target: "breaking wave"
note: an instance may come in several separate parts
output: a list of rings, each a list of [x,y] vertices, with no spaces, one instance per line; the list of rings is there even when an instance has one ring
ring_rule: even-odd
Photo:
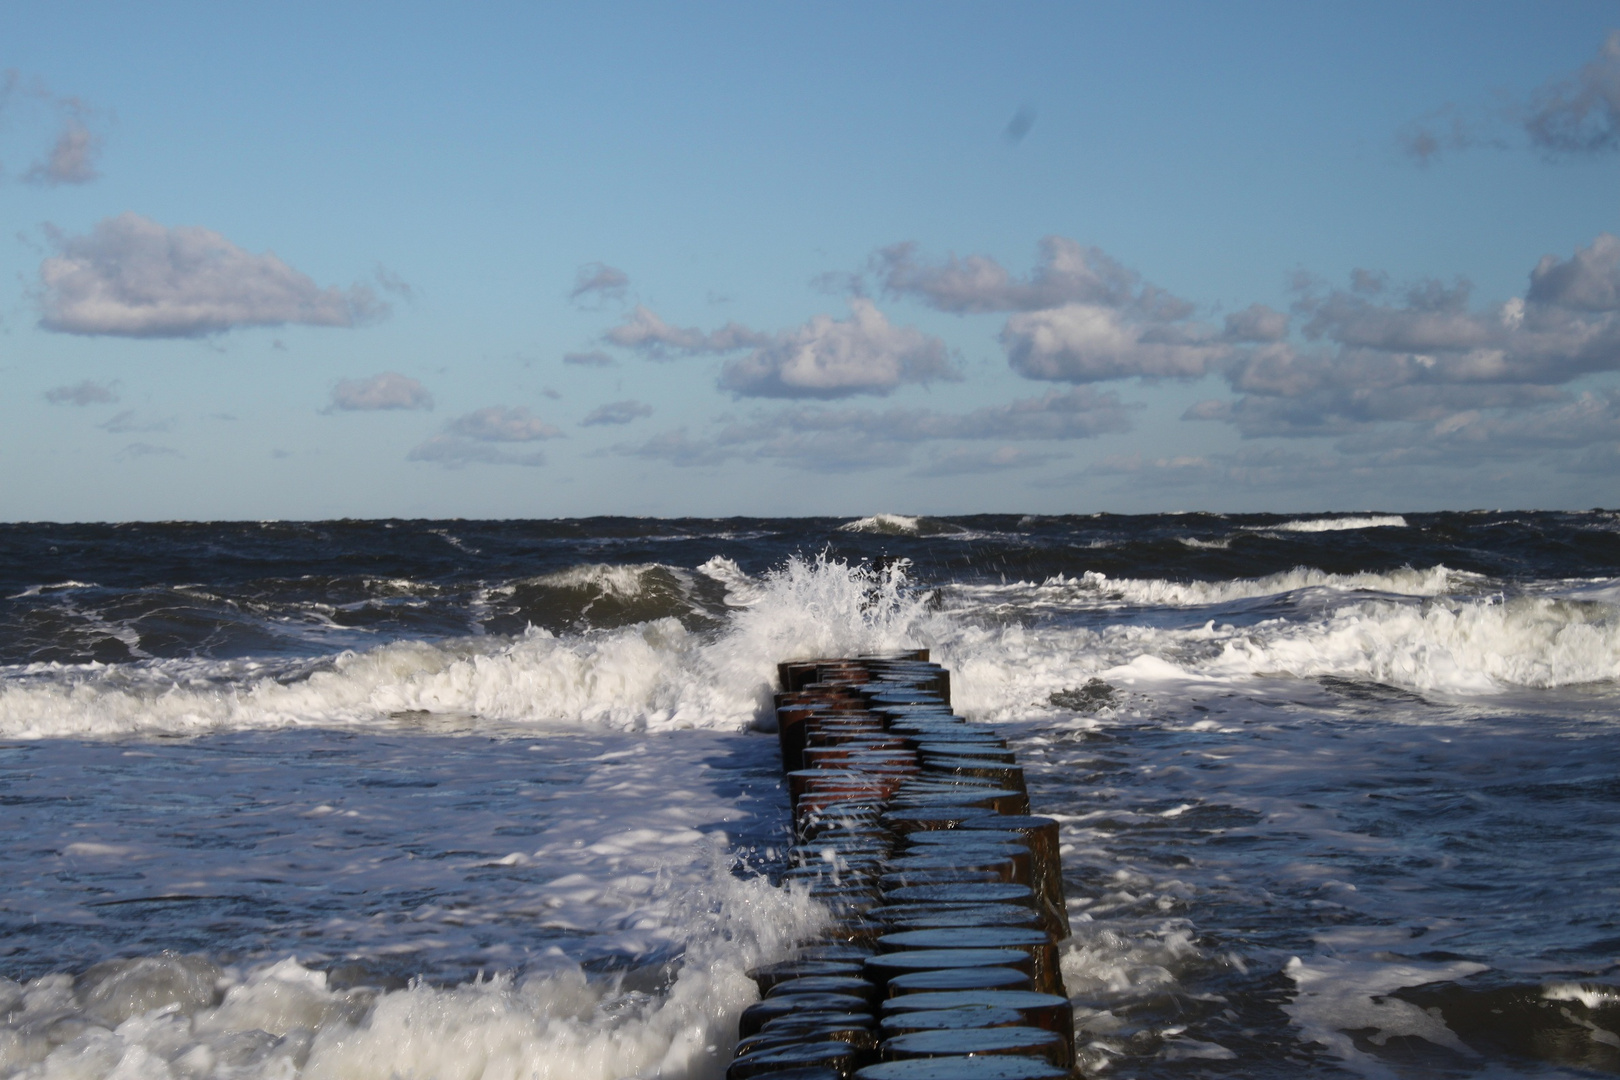
[[[952,523],[929,517],[917,517],[894,514],[878,514],[841,525],[839,531],[901,536],[933,536],[967,534],[970,530]]]
[[[970,587],[961,590],[964,595],[1022,592],[1033,602],[1068,601],[1081,604],[1103,603],[1182,608],[1209,606],[1284,595],[1310,589],[1331,590],[1344,593],[1365,592],[1424,597],[1440,596],[1485,581],[1481,575],[1435,566],[1423,569],[1405,568],[1387,572],[1334,574],[1306,567],[1258,578],[1181,582],[1162,579],[1112,578],[1103,573],[1088,571],[1077,577],[1055,576],[1037,585]]]
[[[1366,515],[1362,516],[1332,517],[1291,521],[1273,525],[1249,527],[1260,531],[1311,533],[1393,527],[1407,527],[1408,523],[1404,517],[1399,515]]]
[[[334,986],[326,972],[304,967],[291,957],[246,973],[217,965],[204,957],[169,954],[103,962],[78,977],[53,973],[22,984],[0,978],[0,1074],[51,1077],[207,1077],[350,1080],[407,1076],[556,1078],[602,1080],[648,1073],[676,1077],[718,1077],[731,1057],[738,1013],[758,995],[747,968],[780,958],[823,925],[825,913],[799,892],[771,887],[766,878],[739,879],[720,868],[686,895],[684,955],[671,976],[659,968],[652,981],[591,977],[558,954],[554,967],[519,978],[509,974],[441,988],[421,983],[390,992]]]
[[[398,641],[363,652],[344,652],[313,673],[292,673],[253,661],[151,661],[140,664],[35,664],[12,667],[0,689],[0,736],[13,737],[109,736],[143,731],[200,732],[219,729],[378,723],[400,713],[467,713],[487,722],[546,726],[586,724],[618,730],[739,729],[767,716],[776,663],[785,656],[850,654],[900,648],[924,634],[930,616],[923,598],[906,591],[903,568],[879,571],[825,557],[796,559],[759,579],[753,590],[727,592],[739,606],[719,631],[692,629],[673,616],[654,617],[610,630],[565,634],[531,626],[513,637],[481,636],[444,642]],[[646,579],[664,568],[628,568],[623,577],[585,572],[547,587],[576,588],[575,580],[591,582],[595,604],[606,603],[615,587],[636,598],[644,595]],[[736,577],[740,571],[710,562],[704,579]]]

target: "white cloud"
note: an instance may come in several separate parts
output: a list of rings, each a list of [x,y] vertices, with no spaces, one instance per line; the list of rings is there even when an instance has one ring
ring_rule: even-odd
[[[608,331],[603,337],[609,343],[639,352],[649,359],[666,360],[682,355],[720,354],[768,344],[770,338],[733,322],[710,334],[697,329],[671,326],[646,307],[638,304],[626,318],[623,324]]]
[[[1134,377],[1196,378],[1204,375],[1212,364],[1230,355],[1230,346],[1193,336],[1177,328],[1131,321],[1115,309],[1073,302],[1054,309],[1015,314],[1009,318],[1001,334],[1011,368],[1026,377],[1046,380],[1088,382]]]
[[[1552,154],[1587,154],[1620,149],[1620,29],[1609,33],[1597,57],[1569,78],[1546,86],[1532,98],[1532,110],[1525,122],[1525,128],[1533,143]]]
[[[1086,438],[1129,429],[1131,406],[1122,405],[1115,394],[1083,388],[954,414],[918,409],[873,410],[848,406],[799,406],[723,428],[717,441],[724,446],[746,446],[751,456],[775,459],[794,467],[820,471],[835,471],[905,464],[915,444],[945,440],[1053,441]],[[1001,452],[1001,467],[1034,463],[1046,455],[977,450],[958,451],[941,459],[961,472],[997,468],[995,455]]]
[[[913,328],[895,326],[867,299],[858,297],[850,300],[851,316],[846,321],[819,314],[804,325],[769,336],[733,322],[713,332],[674,326],[643,306],[637,306],[622,323],[603,336],[608,343],[635,350],[650,359],[667,360],[677,356],[722,355],[751,349],[748,355],[726,362],[718,384],[740,397],[815,398],[829,399],[860,394],[886,395],[901,384],[960,379],[942,341]]]
[[[545,464],[545,456],[537,450],[525,453],[507,450],[496,444],[533,442],[562,436],[559,429],[532,415],[526,407],[491,406],[463,414],[446,424],[444,431],[427,439],[409,451],[406,460],[435,463],[450,468],[460,468],[470,464],[537,466]]]
[[[684,427],[673,431],[662,433],[638,444],[621,444],[612,448],[616,453],[663,461],[679,467],[716,467],[735,455],[736,451],[719,445],[713,441],[692,438]]]
[[[1025,377],[1056,381],[1087,382],[1126,378],[1196,378],[1232,353],[1230,342],[1286,333],[1287,317],[1258,306],[1229,319],[1225,339],[1212,329],[1190,321],[1193,306],[1149,282],[1102,251],[1056,235],[1041,240],[1040,259],[1028,277],[1016,277],[988,255],[950,256],[942,263],[926,264],[917,259],[915,244],[898,244],[878,252],[872,264],[884,290],[891,295],[915,297],[938,310],[961,314],[1012,312],[1000,335],[1011,367]]]
[[[1510,100],[1493,107],[1466,110],[1449,103],[1397,132],[1397,141],[1402,150],[1420,165],[1428,165],[1442,154],[1480,147],[1507,149],[1516,141],[1508,139],[1508,124],[1517,123],[1529,144],[1550,158],[1593,156],[1620,150],[1620,30],[1610,31],[1594,59],[1567,77],[1553,79],[1521,100]]]
[[[1223,337],[1228,341],[1261,343],[1281,340],[1287,336],[1290,321],[1288,316],[1263,304],[1256,303],[1241,311],[1226,316]]]
[[[50,404],[63,405],[86,406],[94,404],[116,403],[120,398],[112,386],[104,385],[87,379],[75,385],[54,387],[46,391],[44,396]]]
[[[560,429],[531,414],[527,407],[492,406],[475,410],[454,419],[446,427],[447,434],[485,442],[526,442],[560,437]]]
[[[630,282],[625,272],[599,262],[582,265],[577,272],[575,287],[569,292],[569,299],[576,303],[589,298],[622,300]]]
[[[56,114],[60,125],[56,139],[48,151],[25,170],[21,178],[26,183],[48,187],[66,184],[84,184],[99,178],[96,161],[101,149],[102,139],[91,127],[99,121],[98,111],[81,97],[56,95],[37,77],[25,80],[18,70],[0,71],[0,114],[14,98],[29,101]]]
[[[1220,368],[1239,397],[1230,402],[1203,401],[1188,409],[1184,418],[1230,421],[1247,435],[1344,435],[1389,423],[1433,424],[1466,411],[1508,415],[1567,399],[1560,387],[1580,377],[1620,370],[1620,239],[1604,233],[1566,259],[1548,255],[1532,270],[1526,295],[1482,307],[1471,306],[1468,282],[1422,281],[1388,298],[1382,276],[1359,271],[1350,289],[1305,294],[1296,305],[1308,345],[1279,341],[1236,351]]]
[[[433,397],[419,381],[395,372],[384,372],[367,378],[342,380],[332,389],[330,406],[326,410],[361,411],[433,409]]]
[[[387,312],[369,288],[322,288],[272,254],[250,255],[210,229],[184,226],[170,228],[129,212],[99,222],[87,236],[72,237],[51,232],[58,253],[40,264],[43,328],[75,334],[145,337],[198,337],[239,327],[296,324],[349,327]]]
[[[522,454],[508,452],[488,443],[441,433],[431,437],[413,448],[407,455],[407,460],[433,463],[454,469],[470,464],[486,464],[532,466],[545,465],[545,456],[539,451]]]
[[[1569,260],[1561,260],[1550,254],[1543,257],[1531,273],[1531,283],[1527,296],[1529,300],[1574,311],[1601,313],[1620,311],[1620,238],[1606,233],[1598,236],[1589,247],[1577,250]]]
[[[917,245],[909,242],[892,245],[876,253],[871,264],[884,291],[895,296],[914,296],[935,309],[959,314],[1039,310],[1076,302],[1115,308],[1179,302],[1151,286],[1144,286],[1136,274],[1103,252],[1060,236],[1047,236],[1040,243],[1040,261],[1028,278],[1017,278],[992,258],[980,255],[950,256],[942,263],[927,265],[917,260]]]
[[[97,426],[110,433],[120,434],[129,433],[162,432],[169,431],[173,425],[173,419],[141,419],[134,410],[123,410]]]
[[[23,175],[25,182],[45,186],[88,183],[100,177],[94,162],[100,151],[101,140],[87,128],[77,116],[70,116],[49,153],[44,159],[33,164]]]
[[[851,318],[842,321],[820,314],[801,327],[781,333],[769,344],[724,365],[719,386],[740,396],[794,398],[834,398],[860,394],[887,394],[901,384],[960,379],[943,342],[914,328],[894,326],[867,298],[851,299]]]
[[[653,409],[649,406],[636,400],[626,400],[605,404],[594,410],[581,421],[582,426],[609,425],[620,425],[629,423],[637,419],[652,415]]]

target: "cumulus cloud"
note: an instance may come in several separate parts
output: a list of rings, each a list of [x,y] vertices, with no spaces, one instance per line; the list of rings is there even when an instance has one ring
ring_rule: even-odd
[[[912,296],[939,310],[958,314],[1040,310],[1075,303],[1117,308],[1135,307],[1165,317],[1190,314],[1191,307],[1152,286],[1143,284],[1138,275],[1098,249],[1058,236],[1048,236],[1039,243],[1040,259],[1029,277],[1015,277],[994,259],[984,255],[949,256],[942,262],[930,264],[918,260],[916,243],[905,242],[882,249],[873,257],[872,268],[882,289],[891,296]]]
[[[454,419],[447,426],[446,431],[451,435],[486,442],[527,442],[560,437],[561,430],[533,415],[527,407],[492,406],[475,410]]]
[[[94,404],[116,403],[120,398],[112,386],[102,384],[87,379],[77,384],[70,386],[64,385],[47,390],[44,395],[49,403],[59,405],[88,406]]]
[[[623,271],[599,262],[582,265],[577,272],[575,287],[569,292],[569,299],[577,304],[587,299],[606,300],[623,300],[630,280]]]
[[[842,321],[822,313],[803,325],[770,336],[733,322],[713,332],[674,326],[639,304],[622,323],[603,336],[608,343],[638,351],[649,359],[668,360],[678,356],[721,355],[749,350],[748,354],[725,362],[718,385],[740,397],[811,398],[831,399],[859,394],[885,395],[903,384],[960,379],[943,342],[912,327],[895,326],[865,297],[850,299],[851,317]]]
[[[521,452],[505,449],[498,444],[535,442],[562,436],[559,429],[535,416],[525,407],[492,406],[472,411],[449,421],[442,432],[429,438],[409,451],[406,460],[434,463],[449,468],[460,468],[470,464],[542,466],[546,459],[540,451]]]
[[[1611,313],[1620,311],[1620,239],[1610,234],[1600,234],[1589,247],[1579,250],[1567,261],[1550,254],[1543,257],[1531,274],[1531,283],[1527,296],[1530,301],[1568,310],[1589,313]]]
[[[120,434],[129,433],[165,432],[171,429],[173,423],[172,419],[143,419],[133,410],[123,410],[97,426],[110,433]]]
[[[1230,356],[1230,348],[1195,329],[1168,323],[1142,323],[1128,318],[1115,309],[1075,302],[1054,309],[1016,314],[1009,318],[1000,336],[1012,368],[1024,377],[1055,381],[1088,382],[1134,377],[1191,379],[1204,375],[1213,363]]]
[[[1134,406],[1122,404],[1114,393],[1080,388],[958,413],[899,408],[876,410],[846,405],[799,405],[727,424],[711,439],[695,439],[683,428],[637,444],[622,444],[613,448],[618,453],[665,460],[678,465],[715,465],[731,457],[772,460],[791,467],[825,473],[905,465],[918,445],[942,441],[1052,441],[1088,438],[1129,429]],[[1051,457],[1044,453],[1000,447],[988,449],[947,450],[917,475],[954,475],[1036,465]]]
[[[719,385],[739,396],[790,398],[835,398],[861,394],[885,395],[902,384],[960,379],[941,340],[910,327],[895,326],[866,298],[851,299],[851,317],[845,321],[819,314],[803,326],[781,333],[769,344],[724,365]]]
[[[609,425],[622,425],[653,414],[653,408],[636,400],[623,400],[602,405],[586,416],[581,422],[582,426]]]
[[[43,328],[75,334],[141,337],[199,337],[241,327],[295,323],[323,326],[352,326],[387,313],[387,308],[368,287],[323,288],[270,253],[254,256],[215,232],[195,226],[168,227],[128,212],[99,222],[87,236],[68,236],[52,230],[50,235],[58,253],[40,264]]]
[[[662,433],[638,444],[619,444],[612,449],[617,453],[661,461],[680,467],[711,467],[720,465],[738,453],[735,449],[722,446],[712,440],[693,438],[684,427],[673,431]]]
[[[1569,76],[1554,79],[1522,99],[1511,99],[1473,119],[1462,109],[1449,104],[1402,128],[1396,139],[1404,154],[1425,166],[1443,154],[1481,146],[1506,148],[1512,144],[1500,133],[1516,125],[1530,145],[1551,158],[1591,156],[1620,150],[1620,31],[1610,31],[1595,58]]]
[[[384,372],[364,379],[343,379],[333,389],[327,411],[365,411],[433,409],[433,397],[419,381],[395,372]]]
[[[1416,425],[1408,432],[1428,445],[1457,442],[1456,430],[1480,430],[1479,424],[1497,424],[1503,445],[1531,446],[1531,433],[1508,422],[1513,416],[1540,415],[1570,398],[1564,386],[1577,378],[1620,370],[1620,239],[1605,233],[1567,258],[1547,255],[1532,269],[1526,294],[1496,304],[1474,305],[1468,281],[1421,281],[1402,290],[1389,290],[1377,276],[1360,272],[1350,288],[1309,293],[1296,304],[1305,342],[1279,340],[1238,350],[1219,369],[1238,396],[1232,401],[1201,401],[1185,411],[1184,418],[1231,422],[1249,436],[1368,435],[1342,444],[1350,453],[1365,454],[1400,438],[1386,430],[1388,424]],[[1458,428],[1446,428],[1458,416],[1479,417]]]
[[[478,463],[503,465],[540,466],[545,464],[545,456],[539,451],[520,454],[507,451],[487,443],[440,433],[430,438],[408,451],[407,460],[438,464],[452,469]]]
[[[959,414],[899,408],[880,411],[850,406],[799,406],[723,428],[717,441],[724,446],[747,446],[750,456],[775,459],[791,466],[820,471],[836,471],[905,464],[916,444],[946,440],[980,441],[1071,440],[1128,430],[1133,407],[1122,404],[1114,393],[1082,388],[982,408]],[[974,449],[944,458],[966,468],[965,463],[988,460],[993,453]],[[1003,459],[1033,462],[1037,454],[1018,454]]]
[[[710,334],[697,329],[671,326],[646,307],[638,304],[621,325],[608,331],[604,337],[609,343],[639,352],[649,359],[666,360],[684,355],[719,354],[766,345],[771,341],[768,335],[758,333],[733,322]]]
[[[33,184],[52,187],[64,184],[83,184],[97,179],[100,175],[95,163],[101,147],[101,141],[83,122],[77,115],[72,115],[66,122],[51,150],[43,159],[33,164],[23,175],[24,181]]]
[[[1150,283],[1102,251],[1056,235],[1042,239],[1038,263],[1028,276],[1015,276],[994,259],[984,255],[948,256],[942,263],[920,261],[914,243],[886,247],[873,258],[872,267],[883,290],[889,295],[913,297],[936,309],[957,314],[1011,312],[1000,336],[1012,368],[1026,377],[1054,381],[1090,382],[1124,378],[1197,378],[1230,354],[1232,342],[1257,333],[1286,333],[1287,317],[1255,308],[1228,320],[1228,336],[1192,321],[1193,305]]]
[[[1288,316],[1265,305],[1256,303],[1241,311],[1226,316],[1223,337],[1226,341],[1255,343],[1277,341],[1287,337],[1290,321]]]
[[[379,263],[374,267],[373,276],[379,287],[385,292],[399,297],[409,304],[414,304],[416,297],[416,288],[399,275]]]
[[[593,367],[605,367],[614,366],[618,363],[611,355],[599,350],[594,351],[566,353],[561,360],[566,365]]]
[[[95,161],[101,151],[102,138],[92,129],[98,120],[98,111],[82,98],[54,94],[40,78],[26,79],[15,68],[0,72],[0,113],[14,100],[29,101],[56,114],[60,124],[55,141],[45,153],[25,170],[21,178],[24,182],[40,186],[52,187],[65,184],[85,184],[100,177]]]
[[[1556,154],[1589,154],[1620,149],[1620,29],[1608,35],[1597,57],[1571,77],[1548,85],[1532,96],[1530,113],[1525,121],[1525,128],[1534,144],[1546,151]]]
[[[1454,104],[1448,104],[1405,126],[1397,132],[1397,143],[1401,151],[1419,165],[1427,166],[1445,154],[1467,149],[1484,144],[1505,148],[1505,141],[1485,135],[1490,122],[1470,118]]]

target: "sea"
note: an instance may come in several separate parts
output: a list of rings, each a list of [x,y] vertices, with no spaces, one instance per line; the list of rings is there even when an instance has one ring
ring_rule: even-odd
[[[1058,819],[1072,937],[1060,949],[1088,1077],[1582,1077],[1620,1074],[1620,512],[1597,511],[1358,514],[376,521],[0,525],[0,1077],[88,1078],[692,1078],[722,1077],[757,966],[826,930],[827,912],[780,880],[789,828],[770,698],[778,660],[925,648],[950,669],[956,711],[1005,733],[1027,771],[1035,810]]]

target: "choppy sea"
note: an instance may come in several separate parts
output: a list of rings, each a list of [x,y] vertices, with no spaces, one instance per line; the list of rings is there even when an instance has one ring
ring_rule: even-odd
[[[1073,937],[1061,947],[1087,1075],[1117,1077],[1556,1077],[1620,1073],[1620,513],[1594,512],[907,518],[0,525],[0,1078],[719,1077],[757,964],[782,957],[824,919],[810,900],[773,885],[788,824],[768,700],[778,659],[923,646],[951,670],[957,711],[1000,727],[1020,752],[1037,810],[1059,819]]]

